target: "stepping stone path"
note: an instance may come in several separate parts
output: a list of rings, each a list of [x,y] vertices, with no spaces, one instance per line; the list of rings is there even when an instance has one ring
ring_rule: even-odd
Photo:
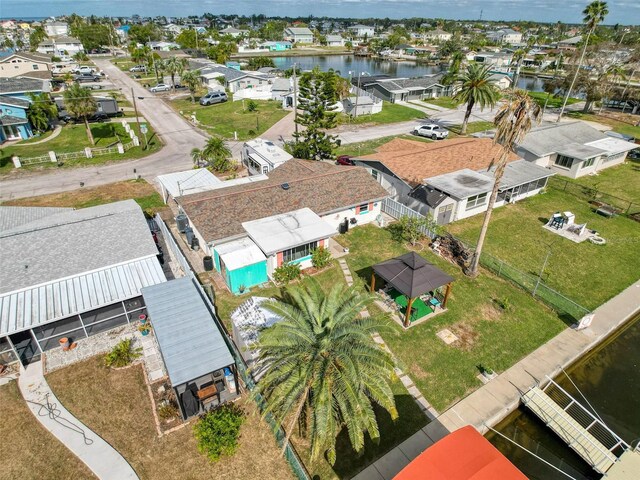
[[[407,390],[430,421],[434,420],[439,414],[424,397],[417,387],[415,385],[412,379],[407,375],[397,366],[394,370],[396,374]],[[346,260],[341,258],[338,262],[349,287],[353,285],[353,278],[347,263]],[[372,339],[395,358],[395,357],[382,338],[377,332],[372,335]],[[365,309],[359,313],[364,319],[370,316],[369,312]]]

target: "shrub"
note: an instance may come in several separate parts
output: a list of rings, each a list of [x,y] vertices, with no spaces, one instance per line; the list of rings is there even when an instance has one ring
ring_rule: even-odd
[[[257,102],[253,101],[255,100],[250,100],[247,105],[247,110],[250,112],[254,112],[257,110],[258,106]]]
[[[321,246],[317,248],[312,251],[312,264],[315,268],[320,269],[326,267],[329,263],[331,259],[331,254],[329,250]]]
[[[131,338],[120,341],[108,354],[105,355],[105,365],[108,367],[115,367],[115,368],[127,366],[142,355],[142,348],[132,348],[132,339]]]
[[[425,237],[423,231],[425,228],[429,228],[433,229],[435,226],[434,222],[429,217],[416,217],[404,216],[400,218],[399,227],[401,231],[401,237],[412,245],[416,245],[418,241]]]
[[[300,264],[286,263],[275,269],[274,274],[274,280],[278,283],[282,284],[286,284],[301,277]]]
[[[223,455],[233,455],[238,447],[238,443],[240,428],[245,419],[243,410],[231,403],[230,405],[225,405],[203,416],[194,426],[194,432],[198,445],[198,450],[207,456],[210,461],[215,462],[219,460]]]
[[[158,413],[159,417],[165,420],[178,416],[178,409],[174,402],[168,402],[163,404],[158,407]]]

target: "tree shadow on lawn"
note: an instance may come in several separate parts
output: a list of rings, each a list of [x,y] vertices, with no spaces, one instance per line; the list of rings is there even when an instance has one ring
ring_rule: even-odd
[[[396,408],[399,414],[398,419],[394,422],[389,414],[382,408],[376,405],[374,409],[376,413],[380,435],[378,443],[374,443],[369,436],[365,434],[365,445],[363,450],[359,455],[351,446],[347,430],[343,429],[339,435],[336,444],[337,458],[333,470],[339,478],[350,478],[398,445],[429,423],[429,421],[410,395],[406,394],[395,395]],[[315,474],[313,478],[322,478]]]
[[[116,143],[120,139],[115,130],[115,125],[110,123],[103,123],[99,124],[95,124],[91,126],[91,131],[94,137],[96,147],[97,146],[102,146],[110,140],[112,141],[108,143]]]

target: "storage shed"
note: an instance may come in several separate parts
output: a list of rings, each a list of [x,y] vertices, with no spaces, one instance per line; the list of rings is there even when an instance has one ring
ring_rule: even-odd
[[[214,247],[214,262],[216,270],[222,274],[230,290],[234,293],[243,293],[244,290],[256,285],[268,282],[267,269],[267,258],[256,244],[249,238],[245,237],[240,239],[219,245]]]

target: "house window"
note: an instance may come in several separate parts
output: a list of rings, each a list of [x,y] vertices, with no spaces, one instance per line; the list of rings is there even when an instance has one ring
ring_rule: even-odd
[[[485,204],[486,202],[487,197],[488,193],[484,193],[470,197],[467,199],[466,210],[470,210],[471,209]]]
[[[562,155],[558,155],[555,161],[555,165],[561,167],[570,169],[572,166],[574,160],[573,158]]]
[[[359,213],[360,214],[364,214],[369,212],[369,204],[367,203],[360,205],[358,209]]]
[[[34,64],[32,65],[33,69],[34,70],[38,70],[39,68],[40,67],[36,64]]]
[[[312,242],[307,244],[296,247],[283,251],[283,263],[287,263],[298,260],[311,255],[312,250],[316,249],[318,242]]]
[[[376,180],[378,180],[379,174],[377,170],[373,169],[372,168],[371,173],[372,177]]]
[[[587,168],[594,165],[595,161],[595,157],[591,158],[590,158],[584,161],[583,162],[580,168],[582,169]]]

